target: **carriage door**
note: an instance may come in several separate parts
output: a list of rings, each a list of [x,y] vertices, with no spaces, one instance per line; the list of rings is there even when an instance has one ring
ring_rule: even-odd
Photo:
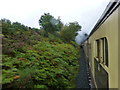
[[[99,88],[109,88],[108,79],[108,73],[106,68],[108,67],[108,43],[106,38],[100,38],[102,39],[98,39],[96,40],[95,49],[95,54],[96,54],[94,58],[94,63],[95,77],[95,81],[98,89]]]

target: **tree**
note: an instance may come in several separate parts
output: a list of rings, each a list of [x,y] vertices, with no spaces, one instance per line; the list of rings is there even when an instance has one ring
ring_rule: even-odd
[[[57,19],[56,19],[51,15],[48,13],[44,13],[44,16],[43,14],[39,20],[39,24],[41,27],[43,29],[47,32],[53,33],[57,31],[61,31],[59,30],[61,29],[63,24],[62,23],[59,18]]]
[[[79,22],[71,22],[73,23],[69,23],[67,26],[66,24],[62,30],[61,30],[60,34],[63,39],[68,42],[70,42],[70,41],[75,39],[76,33],[77,31],[81,30],[81,26],[77,23]]]
[[[21,24],[22,23],[17,22],[13,22],[12,27],[16,30],[27,30],[29,28],[27,27],[26,26]]]
[[[28,27],[20,23],[16,22],[11,23],[11,21],[7,19],[2,19],[0,20],[2,23],[2,33],[5,34],[13,34],[15,31],[20,30],[28,30]]]
[[[11,25],[11,21],[7,19],[2,19],[0,20],[2,23],[2,33],[5,34],[9,34],[7,33],[11,32],[11,27],[12,29]]]

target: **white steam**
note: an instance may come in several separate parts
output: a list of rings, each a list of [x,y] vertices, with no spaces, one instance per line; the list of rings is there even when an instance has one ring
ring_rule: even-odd
[[[54,25],[60,24],[59,23],[59,21],[54,18],[51,18],[50,22]]]
[[[77,32],[78,34],[75,38],[76,43],[80,45],[81,43],[82,45],[82,41],[83,43],[86,38],[87,40],[88,34],[86,32],[82,31],[79,31]]]

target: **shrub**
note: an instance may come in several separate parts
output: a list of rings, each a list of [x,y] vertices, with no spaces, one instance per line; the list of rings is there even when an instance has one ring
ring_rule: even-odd
[[[40,42],[32,47],[28,46],[24,47],[25,51],[24,53],[19,51],[13,51],[15,52],[15,56],[14,58],[12,57],[4,56],[3,59],[4,59],[3,62],[3,88],[4,86],[4,85],[9,84],[10,86],[10,83],[14,85],[12,87],[18,86],[16,87],[21,88],[30,88],[34,87],[45,88],[73,88],[76,75],[78,68],[78,52],[72,45],[68,44],[63,44],[65,43],[60,44],[59,42],[53,43],[55,42],[51,43],[48,41],[42,41],[44,42]]]

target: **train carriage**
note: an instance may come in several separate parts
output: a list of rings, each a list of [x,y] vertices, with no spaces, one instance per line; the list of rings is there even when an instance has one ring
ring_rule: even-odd
[[[117,1],[111,2],[109,3],[103,14],[100,19],[99,19],[97,24],[95,26],[87,39],[84,43],[84,49],[90,65],[91,69],[91,71],[94,83],[96,88],[119,88],[120,90],[120,86],[118,82],[120,77],[118,74],[118,30],[120,30],[119,24],[120,20],[120,0],[115,0]]]

